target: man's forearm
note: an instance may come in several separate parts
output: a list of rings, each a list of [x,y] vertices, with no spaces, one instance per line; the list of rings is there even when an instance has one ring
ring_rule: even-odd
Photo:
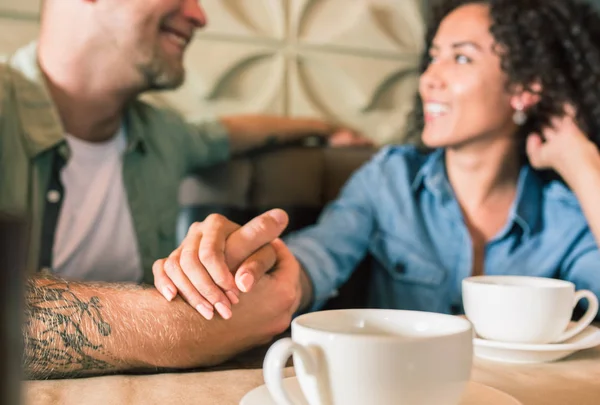
[[[291,142],[302,138],[308,135],[327,136],[331,134],[334,130],[334,126],[322,120],[306,118],[305,119],[263,115],[244,115],[242,116],[234,116],[222,117],[221,121],[227,129],[230,135],[230,139],[231,149],[233,153],[242,153],[260,147],[272,144]]]
[[[143,300],[139,300],[140,296],[146,296],[152,293],[134,285],[100,285],[69,283],[62,280],[35,278],[28,281],[25,296],[24,353],[24,367],[26,375],[30,378],[51,378],[104,373],[135,368],[152,366],[138,349],[144,345],[145,336],[144,327],[146,313],[140,317],[143,312],[136,308],[136,302],[143,306]],[[158,325],[145,325],[155,332]],[[158,340],[165,334],[157,333]]]
[[[28,282],[25,299],[24,348],[24,366],[26,377],[35,379],[71,377],[111,373],[128,370],[156,370],[160,368],[185,368],[211,365],[223,361],[238,352],[265,341],[279,329],[268,323],[277,320],[270,308],[267,316],[257,302],[239,303],[239,315],[228,321],[217,319],[207,321],[191,307],[179,298],[169,303],[153,288],[145,288],[133,285],[68,283],[61,280],[35,278]]]

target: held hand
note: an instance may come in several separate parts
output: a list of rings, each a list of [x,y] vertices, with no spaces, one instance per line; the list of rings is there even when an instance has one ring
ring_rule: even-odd
[[[210,354],[211,359],[207,364],[218,364],[233,356],[258,345],[268,344],[277,335],[285,331],[290,325],[292,315],[298,311],[301,296],[300,277],[300,265],[284,243],[277,239],[271,242],[278,258],[276,266],[261,278],[257,280],[251,292],[240,297],[240,303],[235,307],[236,315],[225,323],[216,318],[206,330],[205,347],[211,347]],[[194,364],[190,364],[191,367],[198,367]]]
[[[288,308],[287,314],[290,318],[300,307],[303,292],[301,278],[302,272],[300,264],[284,242],[280,239],[275,239],[271,244],[276,255],[276,263],[273,269],[260,280],[257,283],[264,292],[267,300],[267,305],[273,304],[273,293],[276,288],[280,294],[279,299],[290,305],[281,305],[282,308]],[[263,285],[259,284],[263,281],[267,282],[268,279],[272,286]],[[286,326],[289,326],[289,319]]]
[[[563,117],[554,118],[551,123],[552,126],[544,130],[542,136],[538,134],[530,134],[527,140],[527,152],[531,165],[537,169],[552,169],[561,175],[566,182],[570,183],[571,178],[584,166],[590,163],[589,159],[599,159],[600,156],[596,147],[579,128],[575,121],[575,111],[571,106],[567,106]]]
[[[274,209],[255,218],[242,227],[219,215],[211,215],[204,221],[191,226],[183,243],[166,259],[159,260],[154,263],[153,270],[156,287],[167,300],[171,300],[179,293],[183,299],[195,308],[207,319],[211,319],[214,314],[213,306],[224,319],[232,317],[231,306],[239,301],[239,291],[248,292],[261,276],[272,268],[277,260],[276,252],[272,242],[283,232],[288,222],[287,214],[283,210]],[[229,269],[237,269],[234,276]]]

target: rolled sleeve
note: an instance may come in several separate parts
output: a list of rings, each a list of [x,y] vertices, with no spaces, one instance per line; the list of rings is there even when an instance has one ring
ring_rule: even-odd
[[[326,301],[335,296],[339,287],[348,280],[360,261],[365,257],[374,228],[375,219],[373,202],[381,180],[378,159],[374,158],[357,171],[343,188],[339,198],[326,207],[317,224],[290,235],[286,239],[287,244],[308,275],[313,287],[313,301],[309,310],[313,311],[322,308]]]
[[[300,238],[289,247],[291,251],[307,274],[312,285],[313,297],[313,301],[308,310],[310,312],[318,310],[324,306],[327,301],[336,295],[338,286],[336,281],[338,277],[338,273],[334,266],[323,266],[322,264],[330,260],[326,252],[319,248],[317,240],[309,237],[307,238]]]
[[[217,119],[211,119],[198,122],[189,123],[192,129],[192,135],[187,137],[188,142],[187,146],[187,150],[189,157],[190,166],[192,170],[224,162],[230,158],[230,140],[228,132],[225,126]]]

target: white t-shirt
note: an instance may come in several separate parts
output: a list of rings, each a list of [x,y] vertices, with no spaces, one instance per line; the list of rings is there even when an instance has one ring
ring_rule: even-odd
[[[104,143],[90,143],[68,135],[65,137],[71,149],[71,156],[61,173],[61,179],[65,193],[58,220],[53,249],[53,271],[62,277],[73,280],[104,281],[114,282],[119,281],[139,282],[142,278],[141,262],[128,201],[122,178],[123,155],[126,148],[126,137],[122,127],[113,138]]]

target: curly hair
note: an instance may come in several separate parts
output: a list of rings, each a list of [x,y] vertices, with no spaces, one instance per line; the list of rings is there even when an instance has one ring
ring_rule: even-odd
[[[429,49],[440,24],[445,17],[458,7],[469,4],[486,4],[490,7],[491,26],[490,31],[496,43],[495,49],[501,60],[501,67],[507,77],[507,90],[519,88],[534,92],[533,85],[541,85],[540,101],[527,111],[528,119],[517,135],[524,140],[528,134],[541,131],[550,124],[552,117],[564,115],[564,104],[569,103],[575,107],[577,123],[590,140],[600,147],[600,16],[594,7],[585,2],[574,0],[440,0],[432,8],[431,20],[426,36],[426,49]],[[419,137],[424,125],[421,99],[415,104],[411,134],[411,138]],[[422,74],[429,64],[429,57],[427,51],[423,57],[420,68]]]

